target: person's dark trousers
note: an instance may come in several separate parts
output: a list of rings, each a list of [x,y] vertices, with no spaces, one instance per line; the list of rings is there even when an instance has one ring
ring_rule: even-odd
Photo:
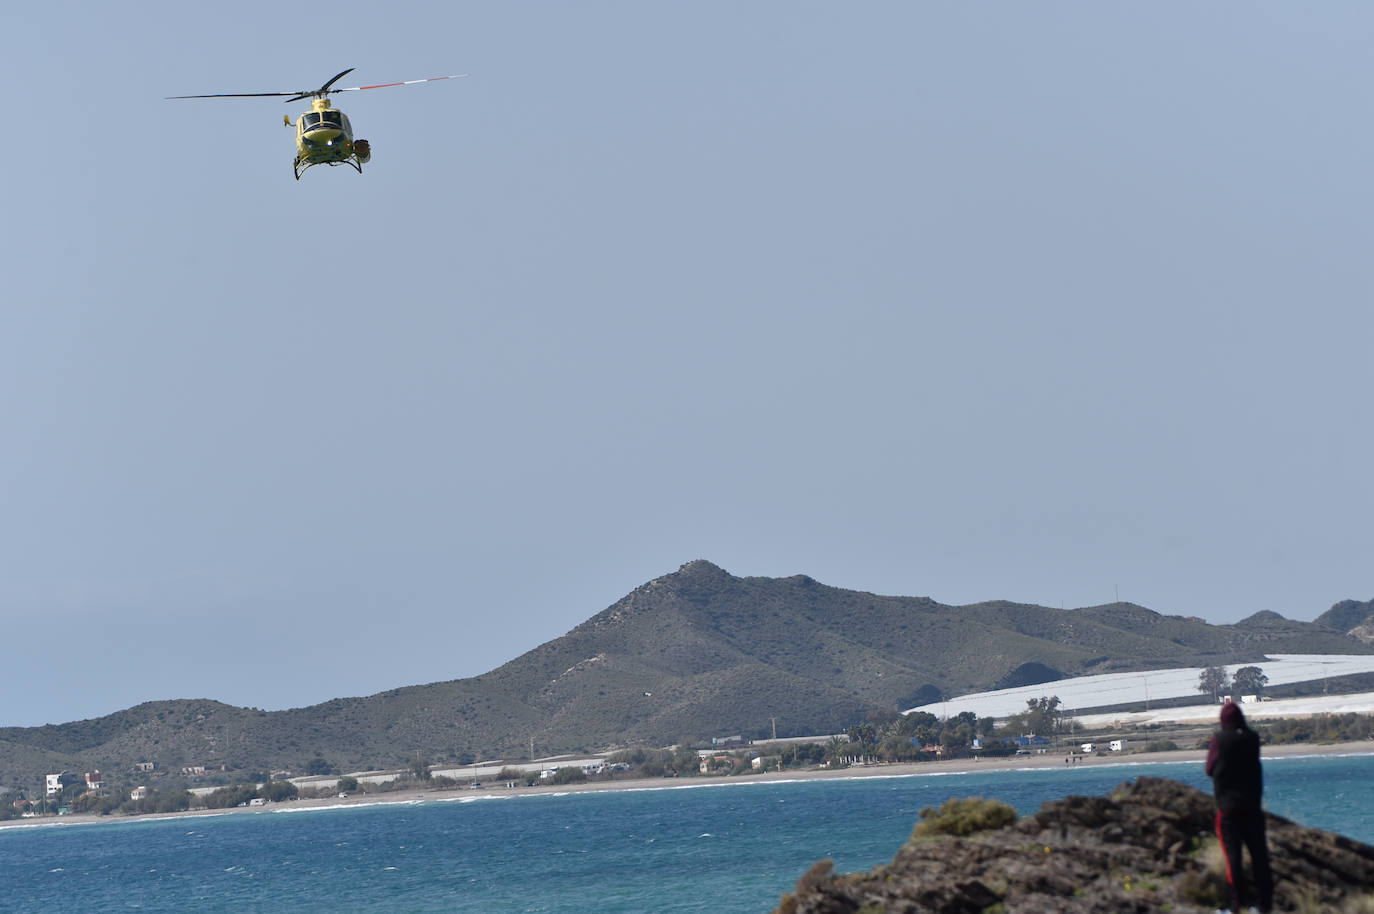
[[[1256,896],[1254,904],[1262,913],[1271,911],[1273,903],[1273,881],[1267,845],[1264,813],[1260,810],[1237,810],[1226,812],[1218,810],[1216,816],[1217,834],[1224,850],[1227,867],[1227,877],[1233,896],[1233,911],[1243,911],[1246,901],[1247,889],[1242,860],[1242,846],[1249,849],[1254,877]]]

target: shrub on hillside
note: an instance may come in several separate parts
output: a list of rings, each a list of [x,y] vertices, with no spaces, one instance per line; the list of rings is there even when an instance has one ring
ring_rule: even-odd
[[[916,824],[911,835],[912,840],[926,839],[943,835],[965,836],[980,831],[999,829],[1015,822],[1018,816],[1014,808],[998,800],[978,797],[948,799],[937,810],[932,807],[923,808],[919,813],[921,821]]]

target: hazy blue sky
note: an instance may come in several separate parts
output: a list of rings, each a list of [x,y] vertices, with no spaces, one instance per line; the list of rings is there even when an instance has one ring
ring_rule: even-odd
[[[1366,4],[567,3],[95,4],[55,1],[0,12],[6,104],[0,207],[0,609],[8,638],[0,679],[0,726],[91,718],[153,699],[201,697],[272,709],[482,673],[571,628],[645,581],[703,557],[738,575],[808,574],[831,585],[961,603],[1000,598],[1070,607],[1122,600],[1226,623],[1263,609],[1309,620],[1339,599],[1373,597],[1370,391],[1373,8]],[[320,167],[292,181],[293,142],[280,100],[164,101],[166,95],[311,89],[348,66],[347,86],[469,71],[470,79],[336,96],[374,152],[365,174]]]

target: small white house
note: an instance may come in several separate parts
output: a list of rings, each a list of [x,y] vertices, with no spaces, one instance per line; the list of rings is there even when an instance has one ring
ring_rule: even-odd
[[[1253,704],[1259,702],[1259,697],[1255,695],[1240,695],[1240,702],[1243,704]]]
[[[1118,739],[1110,741],[1109,745],[1111,752],[1122,752],[1126,750],[1128,746],[1128,740],[1124,739]]]
[[[1080,751],[1084,753],[1091,753],[1095,751],[1096,747],[1094,743],[1088,742],[1080,745]]]
[[[147,786],[138,786],[131,790],[130,795],[131,799],[136,801],[146,798],[149,792]]]

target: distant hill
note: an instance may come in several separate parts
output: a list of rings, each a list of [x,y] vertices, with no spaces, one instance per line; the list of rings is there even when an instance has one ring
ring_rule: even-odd
[[[1374,644],[1374,599],[1363,603],[1352,600],[1345,600],[1334,605],[1326,612],[1314,620],[1314,624],[1322,625],[1348,635],[1369,644]]]
[[[1082,674],[1253,661],[1265,653],[1369,653],[1374,647],[1326,626],[1262,612],[1237,625],[1218,626],[1125,603],[1068,610],[1000,601],[950,607],[922,597],[892,597],[830,587],[801,575],[781,579],[733,576],[707,561],[696,561],[642,586],[562,636],[478,677],[400,688],[363,698],[342,698],[305,708],[271,712],[240,708],[205,699],[152,702],[94,720],[32,728],[0,728],[0,785],[31,784],[46,770],[125,772],[138,761],[155,761],[168,772],[192,765],[227,766],[227,776],[281,769],[299,772],[317,758],[345,770],[403,765],[419,750],[434,761],[523,757],[533,738],[537,755],[629,745],[662,745],[728,735],[764,736],[776,721],[780,736],[838,732],[874,709],[898,710],[950,695]]]

